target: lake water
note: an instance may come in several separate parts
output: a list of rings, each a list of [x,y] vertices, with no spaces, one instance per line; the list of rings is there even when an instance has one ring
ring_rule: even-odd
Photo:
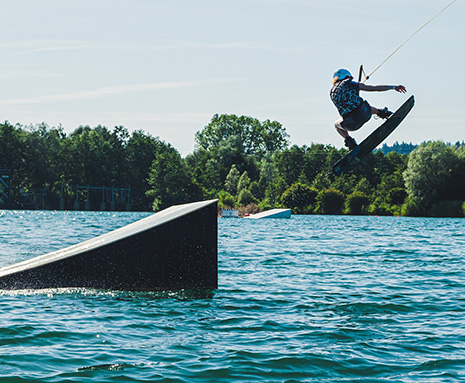
[[[29,291],[0,291],[0,382],[372,382],[452,382],[465,380],[465,220],[381,217],[319,216],[294,216],[288,220],[219,219],[219,288],[209,297],[188,292],[142,293],[73,289]],[[147,213],[0,211],[0,267],[80,242],[144,217]]]

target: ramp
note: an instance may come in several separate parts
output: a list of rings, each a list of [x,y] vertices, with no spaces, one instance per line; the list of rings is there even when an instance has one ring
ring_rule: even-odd
[[[272,209],[267,211],[266,211],[248,216],[247,218],[253,219],[272,218],[290,218],[291,216],[291,209]]]
[[[191,289],[216,289],[218,284],[217,257],[217,199],[174,206],[118,229],[76,245],[9,266],[0,269],[0,289],[32,289],[78,287],[117,290],[149,291]]]

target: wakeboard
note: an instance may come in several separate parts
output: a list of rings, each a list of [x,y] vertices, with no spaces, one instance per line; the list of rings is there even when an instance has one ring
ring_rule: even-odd
[[[374,131],[364,140],[346,155],[336,162],[333,166],[333,173],[336,175],[346,172],[356,166],[361,160],[365,156],[370,153],[383,141],[391,134],[404,119],[412,109],[415,102],[413,94],[400,108],[396,111],[380,126]]]

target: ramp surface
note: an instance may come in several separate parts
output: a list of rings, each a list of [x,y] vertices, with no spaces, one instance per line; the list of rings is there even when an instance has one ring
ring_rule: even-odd
[[[142,291],[192,289],[216,289],[218,284],[217,269],[217,200],[212,200],[174,206],[111,232],[72,246],[0,269],[0,289],[30,289],[72,287],[82,287],[117,290],[137,290]]]
[[[291,209],[272,209],[270,210],[251,215],[245,218],[255,219],[270,218],[290,218],[291,216]]]

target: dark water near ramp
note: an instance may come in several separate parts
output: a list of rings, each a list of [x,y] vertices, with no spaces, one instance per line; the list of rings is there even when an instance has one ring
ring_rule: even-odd
[[[192,292],[158,293],[115,292],[81,289],[0,292],[0,382],[378,382],[452,382],[465,380],[465,267],[463,256],[465,245],[465,221],[461,219],[425,219],[386,217],[294,216],[289,220],[219,219],[219,289],[207,296]],[[0,265],[4,266],[79,242],[144,217],[145,213],[22,212],[0,211]]]

